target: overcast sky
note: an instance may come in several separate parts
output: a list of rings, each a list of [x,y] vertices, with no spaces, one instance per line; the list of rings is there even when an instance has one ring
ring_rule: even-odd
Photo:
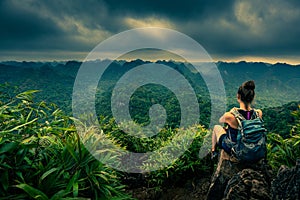
[[[142,0],[98,0],[88,0],[84,1],[76,0],[71,1],[55,0],[50,1],[42,0],[0,0],[0,60],[61,60],[84,59],[91,50],[102,41],[116,34],[130,29],[153,26],[173,29],[189,36],[202,45],[215,61],[221,60],[228,61],[246,60],[251,61],[284,62],[300,64],[300,0],[217,0],[213,1],[197,0]]]

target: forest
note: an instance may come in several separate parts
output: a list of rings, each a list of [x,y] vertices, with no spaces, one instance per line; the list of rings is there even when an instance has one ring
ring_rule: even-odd
[[[209,126],[211,111],[211,104],[209,92],[200,74],[191,70],[189,64],[172,61],[157,61],[156,63],[164,64],[184,75],[195,91],[201,113],[198,117],[198,123],[188,127],[180,127],[181,113],[181,108],[175,94],[167,88],[156,84],[148,84],[138,88],[130,98],[129,109],[132,120],[144,127],[150,123],[149,110],[152,105],[159,104],[166,108],[166,122],[158,134],[153,137],[136,137],[127,135],[124,131],[119,128],[113,116],[110,100],[118,80],[127,72],[139,65],[149,63],[149,61],[136,60],[132,61],[115,61],[110,64],[98,84],[95,103],[97,119],[102,131],[87,127],[86,137],[82,138],[78,134],[74,123],[75,119],[72,114],[72,94],[74,81],[81,62],[74,61],[62,62],[0,62],[0,195],[0,199],[79,199],[134,199],[130,192],[132,188],[143,187],[152,188],[156,191],[162,191],[164,187],[177,185],[196,177],[202,177],[211,173],[213,164],[209,157],[199,158],[199,151],[204,144],[205,138],[211,130]],[[256,99],[253,107],[262,108],[265,125],[268,131],[268,161],[275,173],[281,165],[294,166],[296,161],[300,156],[300,96],[299,92],[300,82],[299,74],[300,66],[293,66],[286,64],[246,63],[248,62],[230,63],[220,62],[216,63],[224,82],[227,98],[227,109],[237,105],[236,98],[236,91],[240,84],[246,80],[255,80],[257,87]],[[158,157],[153,157],[153,166],[144,163],[143,168],[148,173],[132,174],[117,170],[103,163],[108,163],[123,159],[119,152],[105,152],[96,160],[85,146],[85,141],[103,144],[103,138],[108,137],[112,143],[122,149],[132,152],[145,152],[158,150],[173,140],[180,141],[182,136],[178,133],[193,134],[192,142],[181,156],[169,165],[161,169],[152,171],[150,170],[169,156],[162,151]],[[173,148],[182,149],[180,145]]]

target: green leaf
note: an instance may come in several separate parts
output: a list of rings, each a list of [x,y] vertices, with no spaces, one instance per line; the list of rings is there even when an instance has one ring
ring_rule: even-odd
[[[12,151],[18,146],[18,143],[14,142],[9,142],[11,143],[7,143],[3,145],[0,149],[0,154]]]
[[[78,185],[78,181],[76,181],[75,183],[74,181],[73,188],[73,195],[74,197],[78,197],[78,190],[79,186]]]
[[[38,120],[38,118],[36,118],[28,122],[21,125],[15,127],[9,130],[4,131],[0,132],[1,133],[8,133],[13,131],[16,130],[20,129],[22,127],[32,123]]]
[[[8,171],[4,171],[6,172],[2,173],[1,178],[1,183],[5,191],[7,191],[7,190],[9,186]]]
[[[5,168],[11,169],[13,168],[9,165],[5,163],[0,163],[0,167]]]
[[[63,196],[67,195],[67,193],[63,190],[61,190],[59,191],[53,195],[50,199],[51,200],[61,200]]]
[[[33,134],[32,136],[25,139],[20,143],[22,144],[26,144],[32,142],[30,141],[35,141],[39,139],[35,136]]]
[[[94,175],[102,179],[106,182],[109,182],[108,179],[109,178],[102,174],[96,174]]]
[[[78,176],[80,172],[80,171],[76,173],[75,173],[69,182],[67,186],[65,191],[67,192],[67,193],[71,191],[71,189],[73,186],[74,184],[75,186],[75,182],[78,181]]]
[[[53,168],[47,171],[41,176],[40,181],[44,180],[47,176],[54,172],[58,170],[58,168]]]
[[[6,119],[10,118],[14,118],[12,117],[14,116],[5,114],[0,114],[0,118]]]
[[[299,140],[295,142],[293,146],[296,146],[300,144],[300,140]]]
[[[48,200],[48,197],[41,191],[27,184],[23,183],[23,184],[16,185],[16,187],[21,189],[23,190],[31,196],[32,198],[40,200]]]
[[[29,113],[26,118],[26,121],[27,123],[30,118],[32,114],[33,110],[32,108],[31,111]]]
[[[57,109],[50,115],[54,116],[62,112],[61,111],[60,109],[59,109]]]
[[[23,175],[21,171],[17,171],[16,174],[24,183],[25,181]]]
[[[74,127],[56,127],[57,130],[70,131],[76,131],[76,128]]]
[[[20,165],[24,160],[28,151],[28,149],[24,148],[20,149],[19,150],[16,154],[15,157],[17,162],[15,163],[18,165]]]
[[[29,90],[24,92],[23,92],[17,95],[16,98],[21,99],[21,100],[24,99],[30,101],[32,100],[32,94],[40,91],[38,90]]]

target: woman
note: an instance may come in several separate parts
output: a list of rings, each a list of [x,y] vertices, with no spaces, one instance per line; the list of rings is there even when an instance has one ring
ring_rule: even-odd
[[[238,122],[235,117],[231,112],[226,112],[219,120],[220,123],[224,123],[228,125],[225,129],[219,125],[215,125],[213,130],[212,137],[212,158],[215,158],[217,156],[216,149],[217,143],[220,148],[225,150],[226,152],[230,154],[232,145],[237,141],[238,126]],[[251,118],[255,111],[257,111],[260,118],[262,118],[262,110],[255,110],[251,108],[251,104],[253,101],[255,94],[255,84],[253,80],[247,81],[242,84],[239,88],[237,94],[237,100],[240,106],[237,111],[247,120],[251,119]],[[232,108],[235,109],[237,108]]]

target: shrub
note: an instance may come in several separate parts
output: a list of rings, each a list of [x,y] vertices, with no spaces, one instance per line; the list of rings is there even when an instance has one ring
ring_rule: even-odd
[[[291,130],[288,138],[284,139],[281,135],[273,133],[269,134],[268,137],[268,145],[267,143],[268,151],[268,159],[270,164],[276,172],[281,165],[285,165],[290,167],[295,165],[296,163],[297,158],[300,158],[300,110],[298,110],[291,113],[298,119],[297,123]]]
[[[31,90],[19,94],[12,98],[8,98],[8,95],[0,91],[0,177],[1,181],[0,186],[0,197],[3,199],[48,199],[77,198],[110,199],[114,198],[123,199],[131,198],[124,191],[125,186],[120,183],[117,171],[102,164],[92,156],[84,146],[78,135],[70,118],[64,115],[62,111],[53,104],[47,104],[44,102],[34,103],[33,95],[37,90]],[[86,139],[90,139],[93,135],[93,130],[91,130]],[[115,159],[108,156],[102,159]]]

